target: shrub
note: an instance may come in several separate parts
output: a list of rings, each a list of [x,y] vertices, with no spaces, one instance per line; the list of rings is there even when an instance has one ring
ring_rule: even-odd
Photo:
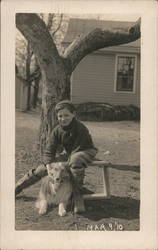
[[[76,108],[79,119],[85,121],[111,121],[130,120],[139,120],[140,118],[140,109],[137,107],[133,105],[113,105],[106,103],[97,103],[90,102],[86,103],[76,104]]]

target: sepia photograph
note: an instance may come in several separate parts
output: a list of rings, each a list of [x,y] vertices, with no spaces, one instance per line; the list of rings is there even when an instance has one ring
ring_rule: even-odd
[[[15,59],[16,75],[16,160],[16,213],[15,226],[16,230],[99,230],[122,231],[139,230],[140,184],[140,24],[140,17],[134,17],[132,22],[130,16],[126,16],[124,21],[116,20],[117,16],[113,20],[103,15],[69,15],[50,13],[46,14],[16,13],[16,55]],[[67,164],[69,173],[63,172]],[[36,202],[40,190],[40,199]],[[70,180],[66,175],[70,173]]]
[[[38,8],[33,3],[31,7],[15,8],[12,14],[12,30],[10,55],[6,61],[2,69],[2,83],[10,77],[5,68],[11,69],[10,73],[12,85],[8,85],[8,110],[11,106],[11,117],[7,125],[8,129],[12,126],[12,132],[8,133],[4,122],[5,133],[3,148],[8,146],[7,141],[11,140],[7,150],[2,155],[11,160],[11,167],[3,156],[3,161],[8,167],[1,174],[5,176],[2,182],[2,190],[4,203],[7,211],[9,205],[12,218],[8,235],[15,235],[15,241],[13,245],[20,249],[40,249],[56,247],[58,249],[90,249],[90,243],[95,242],[92,249],[114,249],[112,238],[112,232],[116,235],[118,249],[146,249],[151,244],[142,245],[143,238],[139,244],[139,234],[146,233],[157,216],[155,208],[157,192],[153,192],[152,185],[155,189],[156,174],[155,161],[152,157],[156,153],[151,144],[156,145],[152,139],[157,130],[153,129],[150,137],[148,129],[153,121],[153,114],[149,112],[156,104],[154,86],[148,93],[149,87],[146,82],[150,77],[146,76],[146,55],[148,50],[143,49],[146,44],[144,33],[144,12],[136,8],[124,13],[119,8],[114,12],[110,12],[109,3],[106,11],[88,11],[88,8],[79,10],[76,6],[70,12],[64,7],[59,9],[49,8]],[[136,248],[124,241],[120,232],[132,239],[132,234],[136,236]],[[42,239],[49,236],[56,240],[57,245],[47,240],[40,245]],[[3,6],[3,11],[8,17],[11,4]],[[4,199],[4,183],[7,179],[6,192],[10,197]],[[108,235],[111,231],[107,244],[99,239]],[[68,234],[70,238],[69,244],[65,241],[60,247],[62,237],[66,240]],[[153,239],[156,239],[156,225],[153,224]],[[4,52],[9,50],[3,39]],[[6,178],[8,168],[11,172],[9,179]],[[147,218],[148,210],[152,207],[151,215]],[[156,62],[153,66],[153,76],[156,71]],[[8,112],[4,112],[4,121],[6,120]],[[153,12],[153,6],[149,12],[149,17]],[[40,242],[33,243],[38,237]],[[148,111],[149,118],[144,118]],[[31,235],[30,242],[26,239]],[[22,240],[27,243],[22,246]],[[154,240],[151,247],[156,245]],[[3,220],[7,218],[6,212]],[[144,217],[150,221],[145,222]],[[153,219],[148,218],[153,214]],[[75,243],[78,236],[78,244]],[[147,199],[143,196],[148,194]]]

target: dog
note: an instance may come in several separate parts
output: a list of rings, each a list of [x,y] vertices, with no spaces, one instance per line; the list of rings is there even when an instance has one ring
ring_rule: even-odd
[[[47,166],[47,170],[48,174],[47,176],[43,178],[40,190],[38,199],[36,203],[36,208],[40,209],[38,211],[40,215],[46,214],[48,207],[52,204],[54,204],[59,205],[58,210],[59,217],[60,216],[65,216],[66,214],[66,210],[67,206],[72,194],[72,188],[71,173],[69,169],[69,167],[66,162],[55,162],[57,163],[52,163],[48,165]]]

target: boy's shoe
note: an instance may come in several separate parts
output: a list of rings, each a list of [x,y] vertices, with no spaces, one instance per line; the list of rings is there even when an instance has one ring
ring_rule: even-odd
[[[36,183],[37,182],[43,177],[47,175],[47,170],[45,166],[46,165],[40,165],[35,169],[30,170],[27,174],[26,174],[16,183],[15,190],[15,196],[16,196],[20,193],[21,193],[22,190]]]
[[[80,188],[80,190],[83,195],[86,194],[93,194],[94,192],[83,186]]]
[[[29,174],[25,174],[27,175],[23,175],[25,176],[23,177],[16,183],[15,190],[15,196],[16,196],[20,193],[21,193],[22,190],[32,185],[41,179],[42,178],[32,175],[31,177]]]

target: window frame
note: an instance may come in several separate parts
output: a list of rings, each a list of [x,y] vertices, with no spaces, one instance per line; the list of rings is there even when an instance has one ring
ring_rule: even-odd
[[[127,94],[125,93],[135,94],[136,88],[136,82],[137,66],[137,55],[135,54],[127,54],[119,53],[115,55],[115,71],[114,86],[114,93],[122,93]],[[117,68],[118,64],[118,58],[121,57],[131,57],[135,58],[135,63],[134,74],[133,89],[132,91],[126,90],[128,91],[117,90],[117,75],[118,71],[117,73],[118,66]]]

